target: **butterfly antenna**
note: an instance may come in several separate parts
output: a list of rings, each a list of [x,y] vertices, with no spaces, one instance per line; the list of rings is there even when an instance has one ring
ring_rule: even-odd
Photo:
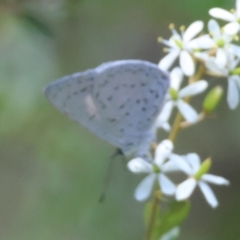
[[[100,203],[104,202],[106,195],[107,189],[109,185],[111,176],[112,168],[113,165],[112,165],[114,161],[113,161],[117,156],[121,156],[123,157],[124,155],[121,149],[117,148],[110,158],[110,162],[109,162],[105,178],[104,183],[103,190],[101,195],[99,199],[99,203]]]

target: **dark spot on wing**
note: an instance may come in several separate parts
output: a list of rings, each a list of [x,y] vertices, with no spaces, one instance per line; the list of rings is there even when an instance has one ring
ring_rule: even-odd
[[[123,109],[125,106],[125,104],[123,104],[119,106],[119,109]]]
[[[146,111],[146,108],[144,107],[143,106],[142,111]]]
[[[84,88],[83,88],[79,91],[84,92],[87,90],[87,87],[86,87]]]
[[[116,119],[114,118],[109,118],[108,120],[111,122],[116,122]]]
[[[112,96],[110,96],[106,99],[109,101],[111,101],[112,100]]]

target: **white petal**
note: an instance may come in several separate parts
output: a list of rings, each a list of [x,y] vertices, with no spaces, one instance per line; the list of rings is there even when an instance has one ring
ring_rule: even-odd
[[[209,186],[209,185],[202,181],[201,181],[199,182],[198,183],[198,184],[205,198],[210,205],[210,206],[214,208],[218,206],[218,202],[215,196],[215,195],[212,190]]]
[[[173,228],[162,236],[159,240],[170,240],[177,239],[180,234],[180,229],[179,227],[175,227]]]
[[[239,91],[240,89],[240,76],[238,75],[234,75],[230,77],[235,81],[235,82],[238,87]]]
[[[199,156],[195,153],[190,153],[185,156],[186,157],[186,161],[190,164],[191,168],[192,168],[193,174],[197,173],[201,165],[201,161]]]
[[[196,82],[185,87],[179,91],[179,97],[182,98],[189,96],[194,96],[199,94],[205,91],[208,86],[208,82],[204,80],[199,80],[201,81]]]
[[[170,160],[168,161],[162,165],[161,170],[161,171],[165,173],[172,172],[176,172],[181,170],[179,167],[174,161]],[[170,154],[170,158],[171,160],[171,156]]]
[[[166,131],[169,132],[171,129],[171,127],[169,123],[168,122],[164,122],[166,123],[163,123],[160,127]]]
[[[190,176],[194,174],[194,173],[187,161],[182,157],[178,155],[174,154],[171,154],[170,159],[170,160],[176,164],[177,167],[178,165],[178,168],[188,175]]]
[[[154,161],[159,167],[160,169],[162,165],[167,158],[171,153],[173,149],[173,143],[169,140],[163,140],[158,146],[155,152],[155,156]]]
[[[208,27],[209,33],[213,34],[215,38],[219,38],[221,35],[221,30],[219,25],[216,20],[212,19],[208,22]]]
[[[235,82],[232,78],[233,77],[229,77],[228,79],[228,83],[227,100],[228,104],[230,108],[230,109],[234,109],[238,106],[239,102],[239,89],[238,91],[237,86]]]
[[[240,0],[236,0],[236,12],[238,17],[240,17]]]
[[[151,193],[155,182],[156,176],[155,174],[151,174],[149,175],[141,181],[137,188],[136,187],[135,194],[134,193],[136,200],[140,201],[144,201],[145,200],[149,197]]]
[[[233,22],[226,24],[223,28],[224,32],[230,35],[234,35],[238,33],[239,29],[239,23],[235,22]]]
[[[180,67],[176,67],[170,72],[170,76],[171,88],[172,88],[176,90],[179,90],[181,84],[183,80],[183,73]]]
[[[171,195],[175,194],[176,188],[175,184],[167,177],[163,174],[159,174],[158,179],[160,187],[162,192],[167,195]]]
[[[134,173],[148,173],[152,172],[152,165],[148,162],[145,160],[141,158],[135,158],[128,162],[127,166],[130,171]]]
[[[160,60],[159,65],[158,65],[160,69],[165,71],[169,69],[172,66],[174,62],[177,58],[180,52],[180,50],[173,50],[171,51],[164,57]]]
[[[180,57],[180,65],[183,71],[186,76],[192,76],[194,74],[195,70],[195,64],[192,57],[191,56],[187,51],[183,50],[182,52],[181,50]]]
[[[219,8],[213,8],[209,10],[209,14],[214,17],[217,18],[228,21],[234,21],[236,20],[235,16],[231,13],[223,9]]]
[[[216,58],[216,64],[217,64],[219,68],[224,68],[226,66],[227,62],[227,56],[225,51],[224,50],[224,49],[219,48],[217,49]]]
[[[198,117],[198,115],[196,111],[187,103],[182,100],[179,99],[177,102],[177,105],[179,110],[183,116],[188,122],[193,123],[197,121]]]
[[[234,44],[229,45],[231,46],[231,50],[233,51],[234,55],[238,57],[239,59],[240,57],[240,47]]]
[[[211,174],[204,174],[201,179],[210,183],[218,185],[228,185],[231,183],[228,180],[222,177],[213,175]]]
[[[190,197],[190,196],[194,190],[197,184],[197,182],[194,178],[190,178],[186,180],[177,186],[176,191],[176,200],[180,201],[183,200],[184,200]]]
[[[173,107],[174,107],[173,101],[168,101],[164,106],[157,119],[157,126],[161,125],[163,123],[168,122],[169,119],[171,115]]]
[[[204,25],[202,21],[196,21],[194,22],[188,27],[183,35],[183,41],[186,42],[190,41],[193,38],[199,33],[202,31]]]
[[[207,34],[205,35],[204,35],[190,41],[189,43],[189,47],[192,49],[208,49],[212,48],[215,44],[215,43],[211,37]]]

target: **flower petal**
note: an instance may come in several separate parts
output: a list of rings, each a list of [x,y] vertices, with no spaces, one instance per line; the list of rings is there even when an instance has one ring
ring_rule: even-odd
[[[193,174],[197,173],[201,165],[201,161],[199,156],[195,153],[190,153],[185,156],[186,157],[186,161],[190,164],[191,168],[192,168]]]
[[[211,174],[204,174],[201,179],[207,182],[218,185],[228,185],[231,183],[228,180],[222,177],[213,175]]]
[[[154,161],[158,166],[161,170],[162,163],[163,164],[166,159],[171,153],[173,149],[173,143],[169,140],[163,140],[158,146],[155,152],[155,157]]]
[[[176,67],[170,72],[170,76],[171,88],[172,88],[176,90],[179,90],[181,84],[183,80],[183,73],[180,67]]]
[[[197,121],[198,117],[198,113],[187,103],[180,99],[177,101],[177,105],[179,110],[183,116],[188,122],[193,123]]]
[[[194,174],[194,173],[187,161],[186,162],[184,158],[180,156],[175,154],[171,154],[170,159],[170,161],[174,162],[177,167],[178,165],[179,170],[181,170],[185,173],[190,176]]]
[[[223,29],[226,34],[233,35],[237,34],[239,30],[239,23],[236,22],[232,22],[227,24],[223,27]]]
[[[160,127],[166,131],[169,132],[171,129],[171,127],[169,123],[167,122],[163,123],[162,124]]]
[[[239,90],[237,89],[237,85],[233,79],[232,77],[234,76],[232,76],[228,78],[228,84],[227,97],[227,101],[230,109],[234,109],[238,106],[239,102]]]
[[[240,57],[240,47],[234,44],[231,44],[230,46],[232,51],[236,57],[237,56],[239,59]]]
[[[236,11],[238,18],[240,15],[240,0],[236,0]]]
[[[195,70],[195,65],[193,59],[189,53],[190,52],[188,52],[184,50],[182,52],[181,50],[180,57],[180,67],[181,67],[183,71],[186,76],[192,76],[194,74]]]
[[[145,200],[149,197],[151,193],[155,182],[156,176],[155,174],[151,174],[149,175],[141,181],[137,188],[136,187],[135,194],[134,193],[136,200],[140,201],[144,201]]]
[[[200,80],[200,81],[194,83],[187,86],[180,90],[178,95],[179,95],[180,98],[183,98],[189,96],[194,96],[199,94],[206,90],[206,89],[208,86],[208,82],[204,80]]]
[[[161,125],[163,123],[168,122],[169,119],[171,115],[173,107],[174,107],[173,101],[168,101],[164,106],[157,119],[157,126]]]
[[[236,19],[234,15],[234,14],[231,13],[223,9],[219,8],[213,8],[209,10],[209,14],[214,17],[217,18],[228,21],[235,21]]]
[[[215,195],[212,190],[209,186],[209,185],[202,181],[199,181],[198,184],[205,198],[210,205],[210,206],[214,208],[218,206],[218,202],[215,196]]]
[[[162,165],[161,170],[163,173],[174,172],[176,172],[181,170],[179,167],[174,161],[170,160],[168,160],[170,161],[168,161]],[[171,160],[171,155],[172,155],[171,153],[170,158]]]
[[[207,34],[202,36],[201,36],[190,41],[189,43],[189,47],[192,49],[208,49],[212,48],[215,44],[215,43],[211,37]]]
[[[164,57],[160,60],[159,65],[158,65],[160,69],[165,71],[169,69],[172,66],[174,62],[177,58],[180,52],[180,50],[173,50],[171,51]]]
[[[214,38],[219,38],[221,35],[221,30],[219,25],[216,20],[212,19],[210,21],[209,19],[208,25],[208,29],[209,33],[213,34]]]
[[[177,186],[176,191],[176,200],[180,201],[183,200],[184,200],[190,197],[190,196],[193,192],[197,184],[197,182],[194,178],[190,178],[186,180]]]
[[[216,58],[216,64],[217,64],[219,68],[224,68],[226,66],[227,62],[227,57],[226,53],[224,49],[219,48],[217,49]]]
[[[148,162],[145,160],[141,158],[135,158],[128,162],[127,166],[130,171],[134,173],[148,173],[152,172],[153,168],[152,170],[152,165]]]
[[[167,177],[163,174],[159,174],[158,179],[160,187],[162,192],[167,195],[171,195],[175,194],[176,188],[175,184]]]
[[[204,25],[202,21],[196,21],[194,22],[188,27],[183,35],[183,41],[186,42],[190,41],[193,38],[199,33],[202,31]]]

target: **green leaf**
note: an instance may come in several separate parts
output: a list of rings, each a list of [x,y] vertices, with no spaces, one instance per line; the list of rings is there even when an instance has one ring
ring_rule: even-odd
[[[162,236],[173,228],[180,225],[186,218],[188,215],[190,208],[190,202],[188,201],[175,201],[170,204],[169,208],[165,213],[162,218],[161,224],[158,230],[158,233],[159,237]]]

